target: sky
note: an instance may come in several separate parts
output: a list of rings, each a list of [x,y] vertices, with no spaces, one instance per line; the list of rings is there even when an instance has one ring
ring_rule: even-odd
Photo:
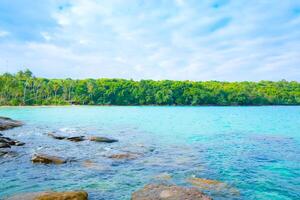
[[[279,80],[283,79],[300,81],[300,0],[294,0],[147,0],[44,0],[40,1],[30,0],[0,0],[0,73],[8,72],[13,73],[28,68],[37,76],[52,78],[101,78],[152,79],[156,80],[165,79],[202,81],[206,80],[237,81]]]

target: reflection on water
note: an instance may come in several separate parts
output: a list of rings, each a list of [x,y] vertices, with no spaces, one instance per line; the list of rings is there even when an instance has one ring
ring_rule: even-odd
[[[130,199],[130,193],[148,183],[169,183],[187,186],[193,185],[216,199],[299,199],[300,177],[300,107],[85,107],[76,107],[0,108],[0,115],[22,120],[27,124],[25,126],[4,132],[5,135],[27,143],[24,147],[12,147],[11,153],[0,158],[0,198],[17,193],[50,190],[84,189],[88,191],[92,199]],[[104,136],[118,139],[119,142],[108,144],[89,141],[75,142],[54,139],[48,136],[49,131],[66,136]],[[45,153],[70,159],[74,161],[61,165],[35,165],[30,162],[31,156],[36,153]],[[123,156],[110,156],[126,154],[135,155],[129,159]]]

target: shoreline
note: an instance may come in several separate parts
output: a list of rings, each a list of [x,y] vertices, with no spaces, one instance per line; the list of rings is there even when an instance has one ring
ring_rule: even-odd
[[[0,106],[0,108],[6,108],[13,107],[17,108],[28,107],[36,107],[34,108],[43,107],[296,107],[300,106],[299,104],[292,105],[294,104],[288,105],[277,104],[275,105],[24,105],[16,106],[6,105]]]

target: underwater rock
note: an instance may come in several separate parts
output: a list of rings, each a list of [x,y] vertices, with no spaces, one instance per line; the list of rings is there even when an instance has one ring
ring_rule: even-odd
[[[140,154],[132,153],[121,153],[117,154],[114,154],[107,156],[109,158],[119,160],[127,160],[136,159],[139,155]]]
[[[187,183],[188,182],[200,189],[209,190],[213,190],[218,192],[222,191],[228,193],[229,193],[232,195],[239,195],[239,192],[237,188],[231,187],[227,184],[226,183],[215,180],[206,179],[193,177],[188,179],[187,178]]]
[[[111,143],[118,142],[118,140],[110,138],[103,137],[93,136],[89,138],[90,141],[99,142],[107,143]]]
[[[23,123],[19,121],[13,120],[9,118],[5,117],[0,117],[0,131],[6,130],[21,126],[23,125]]]
[[[197,188],[192,188],[182,187],[174,185],[154,184],[151,184],[147,185],[143,188],[137,191],[132,194],[131,200],[212,200],[212,199],[196,189]]]
[[[38,192],[22,194],[17,195],[4,199],[7,200],[87,200],[88,198],[88,193],[84,191],[67,191],[63,192]]]
[[[109,167],[102,164],[100,164],[90,160],[85,160],[82,164],[82,166],[88,169],[103,171],[111,169]]]
[[[172,179],[172,176],[168,173],[164,172],[164,173],[159,174],[154,177],[156,179],[161,180],[165,180],[166,181]]]
[[[37,154],[33,156],[31,160],[34,163],[51,164],[63,164],[67,162],[68,161],[64,159],[59,157],[47,155],[45,154]]]

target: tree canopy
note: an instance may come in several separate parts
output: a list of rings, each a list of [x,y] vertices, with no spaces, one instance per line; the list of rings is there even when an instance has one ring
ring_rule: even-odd
[[[39,78],[34,76],[30,70],[21,71],[16,74],[5,73],[0,76],[0,105],[65,105],[69,104],[90,105],[300,105],[300,83],[293,81],[286,81],[284,80],[275,82],[271,81],[247,82],[249,81],[239,82],[201,81],[197,82],[193,81],[181,81],[163,80],[159,81],[147,80],[138,81],[121,79],[106,79],[108,78],[79,80],[67,79],[55,79]]]

